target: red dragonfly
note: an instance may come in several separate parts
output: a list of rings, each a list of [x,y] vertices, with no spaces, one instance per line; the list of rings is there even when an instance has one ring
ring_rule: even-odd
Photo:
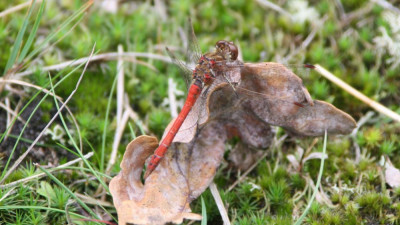
[[[238,47],[232,42],[222,40],[217,42],[215,48],[215,52],[210,52],[200,56],[192,26],[190,26],[191,30],[190,34],[189,47],[193,52],[189,54],[189,58],[197,61],[197,65],[195,66],[194,70],[190,70],[167,49],[174,62],[186,73],[190,72],[192,75],[192,80],[188,92],[187,98],[181,111],[169,130],[164,137],[152,156],[147,167],[144,177],[146,179],[157,166],[164,156],[187,117],[201,94],[209,88],[217,78],[223,77],[232,87],[235,91],[238,83],[232,78],[240,76],[240,72],[244,67],[245,64],[238,59]],[[299,99],[299,102],[295,101],[289,103],[298,107],[303,107],[303,105]],[[307,91],[307,94],[304,101],[312,105],[312,101]],[[251,95],[256,93],[251,90],[239,90],[246,92]],[[274,96],[279,101],[285,101],[284,96],[282,98]],[[308,68],[313,68],[313,66],[307,64],[302,66]],[[257,63],[248,67],[250,68],[257,67]],[[280,69],[281,64],[277,64]]]

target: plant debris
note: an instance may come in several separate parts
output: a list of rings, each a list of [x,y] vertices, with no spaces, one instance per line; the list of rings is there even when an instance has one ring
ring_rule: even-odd
[[[143,185],[140,179],[141,173],[147,157],[151,155],[158,145],[157,139],[147,136],[141,136],[134,140],[128,145],[121,164],[121,173],[111,180],[110,187],[118,213],[120,224],[130,223],[139,224],[164,224],[168,222],[180,223],[185,219],[201,219],[199,215],[191,213],[189,204],[203,192],[211,182],[223,157],[226,142],[230,137],[239,136],[243,145],[252,148],[267,148],[271,143],[273,135],[270,125],[280,126],[292,134],[300,136],[322,136],[326,130],[331,134],[348,134],[357,126],[352,117],[328,103],[311,99],[300,78],[281,64],[273,63],[259,63],[255,64],[247,63],[241,70],[239,79],[233,74],[227,74],[228,78],[235,78],[234,88],[221,75],[209,86],[207,94],[204,98],[208,107],[201,108],[202,101],[197,101],[174,140],[174,144],[170,148],[158,167],[148,178]]]

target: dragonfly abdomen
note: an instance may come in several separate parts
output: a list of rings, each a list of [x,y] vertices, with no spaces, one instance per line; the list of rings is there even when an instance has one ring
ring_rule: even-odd
[[[166,152],[170,146],[177,133],[182,125],[188,114],[192,108],[200,94],[203,88],[202,81],[195,79],[191,86],[190,85],[188,96],[182,109],[177,118],[174,122],[170,130],[155,151],[149,162],[144,178],[146,179],[149,174],[156,168],[160,161],[164,156]]]

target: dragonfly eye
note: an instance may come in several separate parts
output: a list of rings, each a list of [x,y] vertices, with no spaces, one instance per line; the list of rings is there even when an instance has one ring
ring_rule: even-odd
[[[238,56],[238,49],[236,45],[232,42],[229,42],[229,47],[231,56],[231,60],[236,60]]]
[[[228,42],[224,40],[221,40],[216,43],[216,48],[218,48],[222,50],[226,46]]]
[[[238,49],[234,43],[233,42],[229,42],[224,40],[221,40],[216,43],[216,48],[223,52],[228,51],[229,51],[231,59],[232,60],[236,60],[238,56]]]

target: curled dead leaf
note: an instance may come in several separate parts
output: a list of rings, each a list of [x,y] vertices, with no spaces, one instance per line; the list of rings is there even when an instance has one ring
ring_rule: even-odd
[[[189,204],[201,194],[209,185],[222,159],[225,147],[224,143],[226,139],[225,133],[220,129],[211,123],[203,128],[192,142],[184,144],[173,144],[163,160],[157,168],[145,182],[143,185],[141,181],[141,174],[146,158],[151,155],[158,145],[157,138],[146,136],[141,136],[132,141],[128,146],[121,164],[121,172],[110,181],[110,189],[118,215],[119,224],[133,223],[136,224],[164,224],[168,222],[178,223],[182,223],[183,219],[199,220],[202,216],[191,213]]]
[[[146,136],[139,137],[129,144],[123,158],[120,174],[111,180],[110,188],[118,214],[120,225],[128,222],[136,224],[163,224],[168,222],[181,223],[185,218],[200,219],[191,212],[189,204],[205,190],[212,180],[223,157],[226,141],[230,138],[235,136],[240,137],[242,143],[239,154],[243,156],[246,148],[267,148],[272,142],[273,134],[270,125],[280,126],[293,134],[304,136],[322,136],[326,130],[331,134],[349,134],[357,125],[352,117],[328,103],[320,101],[312,100],[308,92],[303,85],[301,79],[283,65],[275,63],[266,63],[252,64],[246,63],[241,69],[239,79],[236,73],[226,74],[217,78],[203,93],[190,112],[176,136],[172,145],[158,167],[146,180],[144,186],[139,179],[146,158],[152,154],[158,143],[156,139]],[[235,86],[228,82],[226,80],[234,80]],[[247,157],[254,160],[258,157]]]

